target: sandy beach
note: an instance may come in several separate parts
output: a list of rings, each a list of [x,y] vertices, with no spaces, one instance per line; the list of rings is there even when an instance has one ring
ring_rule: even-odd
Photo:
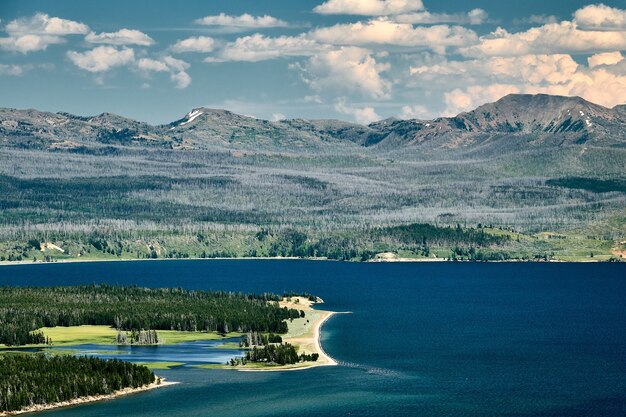
[[[299,353],[304,353],[311,354],[316,353],[320,356],[316,362],[306,362],[290,365],[254,368],[239,368],[240,371],[256,371],[260,372],[277,371],[288,371],[309,369],[314,367],[325,366],[334,366],[338,363],[324,351],[321,345],[321,328],[324,323],[334,315],[339,313],[336,312],[314,309],[314,304],[322,304],[324,301],[318,298],[316,302],[309,300],[305,297],[292,297],[289,299],[284,299],[278,304],[282,307],[293,308],[305,311],[305,317],[288,322],[289,330],[287,334],[283,336],[283,341],[299,347]]]
[[[39,404],[24,408],[18,411],[4,412],[0,412],[0,417],[11,416],[53,409],[78,405],[100,401],[109,400],[128,395],[177,384],[177,382],[166,381],[162,377],[160,385],[157,382],[137,388],[125,388],[114,392],[110,394],[81,397],[66,401],[48,404]]]

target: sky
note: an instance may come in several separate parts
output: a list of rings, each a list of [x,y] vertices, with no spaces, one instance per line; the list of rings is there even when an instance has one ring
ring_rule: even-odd
[[[626,101],[626,0],[615,0],[598,3],[575,0],[472,0],[282,0],[260,1],[214,0],[210,1],[114,0],[103,1],[65,0],[0,0],[0,107],[31,108],[46,111],[63,111],[85,116],[110,112],[154,124],[169,123],[197,107],[223,108],[245,115],[271,120],[290,118],[336,118],[365,124],[388,117],[425,119],[458,114],[511,93],[541,93],[578,96],[609,108]]]

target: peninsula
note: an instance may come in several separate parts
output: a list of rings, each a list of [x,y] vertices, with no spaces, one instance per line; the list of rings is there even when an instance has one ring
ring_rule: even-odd
[[[320,344],[320,327],[334,312],[313,309],[314,304],[324,303],[320,298],[307,295],[246,294],[226,292],[91,285],[71,287],[0,287],[0,377],[5,373],[7,378],[0,378],[0,416],[42,410],[112,398],[172,384],[155,375],[149,369],[160,369],[161,363],[147,363],[135,364],[119,360],[107,360],[71,354],[60,354],[47,348],[75,346],[85,344],[168,344],[191,341],[225,339],[236,337],[254,339],[254,344],[244,348],[248,357],[254,352],[254,359],[238,366],[220,365],[198,366],[209,368],[227,368],[245,370],[292,370],[320,366],[336,365],[335,361],[324,352]],[[278,361],[269,356],[262,357],[262,352],[278,355]],[[88,381],[79,385],[67,381]],[[33,379],[44,382],[32,384]]]

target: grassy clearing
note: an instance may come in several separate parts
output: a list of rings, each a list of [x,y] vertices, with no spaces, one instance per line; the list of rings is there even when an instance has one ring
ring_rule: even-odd
[[[151,370],[168,370],[174,367],[185,365],[185,363],[183,362],[170,362],[164,361],[162,362],[132,362],[135,363],[135,364],[145,366]]]
[[[115,329],[107,326],[100,326],[85,325],[81,326],[61,327],[46,327],[39,329],[44,335],[52,340],[53,345],[57,346],[86,344],[103,344],[107,345],[114,344],[117,332]]]
[[[111,345],[115,344],[115,340],[117,333],[116,329],[106,326],[98,326],[85,325],[81,326],[61,327],[45,327],[37,330],[42,331],[46,337],[50,338],[54,346],[62,346],[84,344],[94,344]],[[234,337],[240,337],[242,333],[229,333],[224,335],[214,332],[196,332],[174,331],[158,331],[159,339],[163,341],[163,344],[172,344],[195,341],[208,340],[219,340]],[[42,347],[39,345],[34,345],[30,347]]]
[[[221,364],[204,364],[200,365],[191,365],[191,367],[201,369],[232,369],[232,367],[227,365]]]
[[[242,333],[234,332],[226,334],[221,334],[214,332],[196,332],[174,331],[157,331],[160,340],[163,340],[163,344],[173,344],[185,342],[208,340],[221,340],[223,339],[242,336]]]

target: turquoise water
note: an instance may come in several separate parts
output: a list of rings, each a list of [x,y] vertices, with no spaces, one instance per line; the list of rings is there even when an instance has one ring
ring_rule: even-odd
[[[49,416],[331,416],[626,416],[626,264],[423,263],[411,264],[367,264],[296,261],[209,261],[129,262],[40,265],[0,267],[0,285],[37,285],[95,283],[129,284],[259,292],[308,291],[325,298],[327,309],[354,313],[332,317],[323,327],[322,342],[325,350],[341,365],[296,372],[256,373],[178,368],[158,373],[182,384],[111,401],[42,413]]]

